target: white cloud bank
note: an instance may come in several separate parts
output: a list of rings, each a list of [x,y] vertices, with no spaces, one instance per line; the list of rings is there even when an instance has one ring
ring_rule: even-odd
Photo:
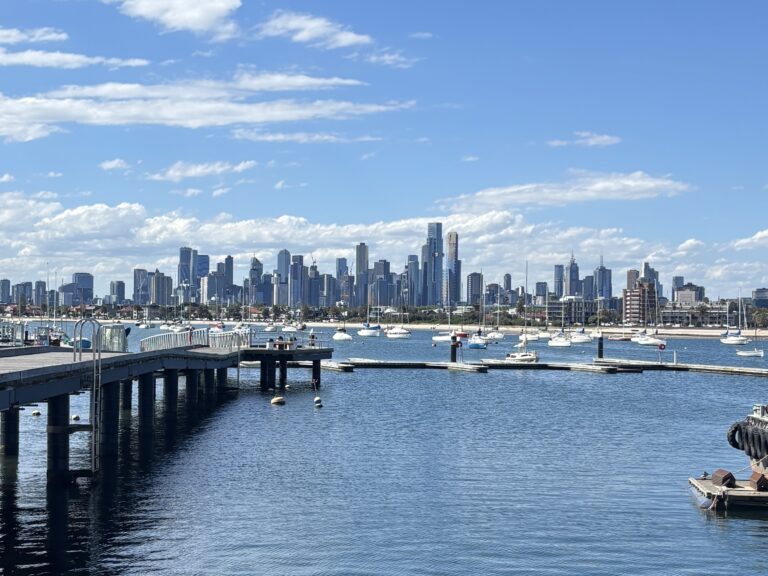
[[[121,12],[127,16],[144,19],[158,24],[168,31],[188,31],[199,34],[210,34],[214,39],[221,40],[230,38],[236,35],[238,31],[237,26],[232,19],[233,14],[241,5],[241,0],[102,0],[107,3],[118,5]]]
[[[278,10],[265,22],[259,26],[259,34],[260,38],[285,37],[296,43],[305,43],[315,47],[326,49],[333,49],[370,44],[374,42],[370,36],[353,32],[346,27],[325,18],[297,12]]]
[[[147,66],[149,61],[137,58],[126,59],[96,56],[96,57],[73,53],[32,50],[28,50],[17,52],[10,52],[0,46],[0,66],[26,66],[46,68],[77,69],[88,66],[99,65],[114,68]]]
[[[179,182],[185,179],[194,178],[202,178],[212,176],[220,176],[226,174],[241,173],[251,169],[258,165],[256,161],[248,160],[234,165],[228,162],[219,161],[219,162],[195,164],[178,161],[161,173],[150,174],[146,177],[150,180]]]
[[[473,212],[510,207],[532,205],[563,205],[593,201],[620,200],[641,200],[666,195],[674,195],[692,189],[689,184],[666,177],[655,177],[640,171],[629,173],[606,173],[572,170],[569,179],[562,182],[535,183],[483,189],[473,194],[468,194],[439,201],[439,205],[449,210],[454,208]]]
[[[611,146],[621,143],[621,138],[616,136],[601,134],[585,131],[578,131],[574,133],[575,138],[570,140],[559,139],[547,141],[547,144],[551,147],[579,146],[584,147],[604,147]]]
[[[68,35],[64,32],[53,28],[47,27],[22,30],[14,28],[6,28],[0,27],[0,44],[11,45],[27,43],[38,43],[64,41],[68,39]]]

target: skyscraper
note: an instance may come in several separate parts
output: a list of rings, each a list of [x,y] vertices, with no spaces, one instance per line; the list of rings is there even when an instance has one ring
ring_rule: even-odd
[[[569,263],[565,268],[564,273],[564,296],[576,296],[581,294],[582,292],[579,275],[579,268],[577,263],[576,263],[574,255],[572,254]]]
[[[197,270],[197,251],[189,247],[181,247],[179,251],[179,261],[177,271],[177,282],[181,292],[183,302],[188,302],[192,300],[192,296],[195,291],[195,278]]]
[[[421,289],[421,305],[435,305],[441,302],[442,298],[443,274],[443,254],[442,223],[429,223],[426,243],[422,246]]]
[[[133,270],[134,275],[133,282],[133,303],[139,305],[146,305],[149,301],[149,284],[148,273],[146,269],[137,268]]]
[[[637,284],[640,277],[639,271],[634,269],[628,269],[626,276],[626,289],[631,290],[635,289]]]
[[[459,260],[459,238],[457,232],[452,231],[447,233],[447,260],[446,265],[447,275],[446,284],[447,288],[443,299],[445,304],[449,306],[454,305],[461,300],[461,260]]]
[[[355,301],[355,305],[360,306],[368,305],[368,278],[369,256],[369,250],[365,243],[361,242],[356,247],[355,271],[356,283],[355,290],[356,296]]]
[[[557,298],[562,298],[564,291],[564,265],[554,265],[554,276],[553,281],[554,293]]]
[[[472,305],[478,305],[481,301],[483,293],[483,276],[481,273],[473,272],[467,276],[467,304]]]
[[[336,258],[336,276],[337,281],[341,279],[344,276],[348,275],[349,272],[348,267],[348,263],[346,258]]]
[[[406,269],[406,283],[404,289],[404,300],[407,306],[412,307],[417,306],[420,301],[420,294],[419,290],[420,286],[420,277],[419,260],[417,255],[409,255],[407,260]]]
[[[249,305],[258,304],[262,304],[265,302],[264,298],[262,282],[263,270],[263,265],[258,258],[254,256],[251,260],[248,279],[248,292],[246,299]]]
[[[596,295],[599,298],[606,301],[612,299],[612,273],[611,269],[607,269],[603,264],[603,259],[601,255],[600,261],[600,265],[595,269],[594,276]]]

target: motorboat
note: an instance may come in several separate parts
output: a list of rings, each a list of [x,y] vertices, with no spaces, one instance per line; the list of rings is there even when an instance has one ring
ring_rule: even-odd
[[[349,341],[353,339],[351,335],[347,332],[345,327],[339,327],[333,335],[331,340],[338,341]]]
[[[453,331],[447,332],[441,332],[436,335],[432,336],[432,342],[451,342],[455,339],[456,341],[463,340],[467,338],[467,334],[465,332]]]
[[[764,350],[762,349],[755,348],[752,350],[740,350],[736,351],[736,355],[744,357],[760,357],[760,358],[764,357]]]
[[[570,333],[570,340],[572,344],[584,344],[592,342],[592,335],[588,334],[582,329]]]
[[[487,342],[485,338],[481,335],[476,334],[469,338],[468,345],[469,349],[487,349]]]
[[[560,332],[550,338],[546,345],[553,347],[571,347],[571,341],[569,337],[564,333]]]
[[[375,324],[363,323],[362,328],[357,331],[357,334],[362,337],[379,337],[381,332],[381,327],[379,324]]]
[[[411,332],[402,326],[395,326],[386,330],[386,337],[392,339],[407,339],[411,337]]]

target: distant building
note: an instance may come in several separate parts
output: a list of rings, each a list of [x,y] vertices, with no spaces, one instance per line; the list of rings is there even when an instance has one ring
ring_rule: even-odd
[[[0,303],[5,304],[11,303],[11,283],[9,279],[0,279]]]
[[[595,270],[594,275],[594,280],[596,293],[596,297],[605,302],[609,301],[613,298],[612,289],[612,271],[603,265],[603,259],[601,255],[600,264]]]
[[[125,282],[119,280],[110,282],[110,293],[111,299],[113,304],[118,305],[122,305],[125,301]]]
[[[756,307],[763,308],[768,308],[768,288],[760,288],[753,291],[752,294],[753,303]]]
[[[355,295],[354,304],[358,306],[363,306],[367,305],[368,289],[369,248],[363,241],[355,247]]]
[[[149,282],[148,271],[145,269],[138,268],[133,270],[133,300],[134,304],[143,306],[149,303]]]
[[[462,263],[459,257],[459,238],[457,232],[451,231],[447,235],[446,275],[445,284],[446,288],[443,300],[446,305],[453,306],[461,300],[461,267]]]
[[[336,258],[335,265],[336,263],[336,273],[335,277],[338,281],[344,276],[348,275],[349,272],[347,258]]]
[[[443,249],[442,223],[436,222],[428,223],[427,239],[422,248],[422,279],[421,283],[422,305],[430,306],[439,304],[442,300],[443,274],[443,260],[444,256]]]
[[[467,276],[467,304],[472,305],[479,305],[481,302],[483,294],[483,276],[481,273],[473,272]]]
[[[564,268],[563,296],[575,296],[583,294],[579,275],[579,267],[575,260],[573,253],[569,262],[569,264]]]
[[[637,284],[640,277],[639,271],[634,269],[628,269],[626,276],[626,289],[631,290],[635,288]]]
[[[554,265],[553,289],[554,293],[557,298],[561,298],[564,294],[564,276],[565,274],[563,265]]]
[[[657,301],[654,282],[638,282],[635,288],[623,290],[623,308],[622,315],[624,324],[646,325],[651,323],[655,323],[657,316]]]
[[[47,289],[45,281],[36,281],[34,288],[33,301],[36,306],[40,307],[47,304]]]

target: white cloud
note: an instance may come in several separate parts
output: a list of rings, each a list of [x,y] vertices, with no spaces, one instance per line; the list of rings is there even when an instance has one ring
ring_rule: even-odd
[[[416,64],[421,59],[404,56],[400,50],[382,49],[370,54],[353,56],[363,58],[364,61],[375,64],[379,64],[395,68],[405,69],[410,68]]]
[[[5,174],[0,175],[0,183],[7,183],[11,182],[15,180],[14,176],[8,173],[3,173]]]
[[[733,242],[733,247],[737,250],[745,250],[768,247],[768,228],[757,232],[750,237],[737,240]]]
[[[189,188],[182,190],[175,190],[171,191],[171,194],[178,195],[186,198],[190,198],[195,197],[201,195],[203,191],[201,189],[193,188]]]
[[[678,252],[687,253],[704,246],[703,242],[699,240],[691,238],[686,240],[677,247]]]
[[[485,189],[478,192],[440,201],[440,205],[449,210],[455,206],[465,210],[479,211],[510,206],[541,205],[564,205],[594,201],[619,200],[638,200],[673,195],[690,190],[691,185],[665,177],[653,177],[641,171],[629,173],[604,173],[572,170],[569,179],[562,182],[546,183],[532,183]]]
[[[289,184],[283,179],[277,182],[274,186],[274,190],[282,190],[294,188],[303,188],[308,186],[308,183]]]
[[[222,196],[226,194],[230,191],[231,188],[227,187],[218,187],[213,190],[211,195],[215,198],[218,197]]]
[[[236,277],[243,277],[251,255],[255,253],[267,267],[273,267],[278,249],[287,248],[293,253],[316,255],[322,272],[333,270],[334,257],[353,258],[354,246],[363,238],[371,248],[370,259],[384,258],[392,262],[393,271],[402,271],[407,255],[417,253],[423,243],[428,222],[442,221],[444,231],[458,231],[465,274],[482,270],[487,281],[498,281],[505,272],[512,273],[514,286],[524,283],[525,261],[530,261],[529,281],[552,281],[552,265],[567,263],[572,250],[584,271],[596,266],[602,253],[615,278],[621,278],[625,270],[647,259],[666,277],[682,272],[692,282],[706,286],[708,294],[735,294],[735,285],[759,286],[766,273],[764,262],[733,260],[734,250],[724,250],[722,259],[714,261],[709,250],[697,250],[681,256],[678,249],[689,242],[665,244],[663,238],[649,242],[626,233],[622,228],[597,229],[586,226],[565,226],[557,222],[531,221],[518,211],[496,208],[480,213],[460,212],[387,221],[338,224],[317,222],[295,215],[244,218],[229,214],[214,214],[200,218],[176,212],[156,214],[136,203],[122,203],[112,206],[97,203],[65,208],[52,196],[44,195],[34,198],[18,193],[0,193],[0,247],[0,267],[14,272],[13,282],[45,278],[46,262],[64,276],[79,270],[92,270],[96,276],[97,291],[101,293],[112,279],[131,281],[131,268],[140,266],[172,273],[179,245],[192,245],[216,259],[228,253],[235,255]],[[293,187],[283,179],[280,190]],[[763,233],[768,243],[768,230]]]
[[[124,160],[119,158],[115,158],[115,159],[104,161],[99,164],[100,168],[105,171],[116,170],[122,170],[129,169],[130,165]]]
[[[598,134],[586,131],[578,131],[574,133],[575,138],[571,140],[556,139],[548,141],[547,144],[551,147],[579,146],[586,147],[605,147],[615,145],[621,143],[621,138],[616,136]]]
[[[201,34],[211,34],[215,39],[222,40],[233,37],[237,34],[237,26],[231,18],[233,14],[241,5],[241,0],[105,0],[106,2],[119,4],[121,12],[132,17],[145,19],[159,24],[169,31],[189,31]]]
[[[269,133],[258,130],[240,129],[233,130],[233,136],[237,139],[258,142],[281,143],[316,144],[343,143],[379,141],[380,138],[369,136],[364,136],[352,138],[348,138],[334,133],[309,133],[305,132],[289,133]]]
[[[252,161],[243,161],[234,165],[228,162],[219,161],[219,162],[195,164],[178,161],[161,173],[150,174],[146,178],[150,180],[179,182],[182,180],[190,178],[201,178],[233,173],[240,173],[253,168],[257,165],[258,162]]]
[[[430,39],[434,38],[434,34],[429,32],[416,32],[409,35],[411,38],[418,39]]]
[[[55,199],[59,197],[58,193],[51,191],[41,191],[31,195],[33,198],[42,199]]]
[[[101,65],[113,68],[147,66],[149,61],[136,58],[131,59],[111,58],[97,56],[95,57],[72,53],[43,51],[37,50],[28,50],[17,52],[8,52],[5,48],[0,48],[0,66],[26,66],[52,68],[73,69],[96,65]]]
[[[335,77],[326,78],[297,74],[273,73],[253,73],[240,70],[231,81],[196,80],[162,84],[149,85],[134,83],[107,83],[92,85],[70,85],[48,92],[45,96],[55,98],[95,98],[108,100],[155,99],[176,99],[187,100],[240,98],[249,94],[256,94],[264,92],[328,90],[333,88],[362,86],[365,84],[358,80]]]
[[[470,155],[466,155],[461,158],[462,163],[463,162],[475,162],[479,161],[479,157],[478,156]]]
[[[280,190],[284,189],[286,184],[285,180],[280,180],[275,184],[274,189],[276,190]]]
[[[239,98],[195,98],[171,97],[152,99],[141,98],[121,100],[41,96],[12,98],[0,94],[0,135],[11,141],[25,142],[44,137],[62,130],[56,123],[69,123],[106,126],[120,126],[137,124],[171,126],[190,128],[293,122],[311,120],[336,120],[413,108],[414,102],[389,102],[373,104],[333,100],[298,101],[286,100],[247,102]]]
[[[4,28],[0,27],[0,44],[11,45],[25,43],[35,43],[64,41],[68,39],[68,35],[64,32],[53,28],[47,27],[23,30],[12,28]]]
[[[327,49],[345,48],[350,46],[371,44],[373,40],[370,36],[354,33],[346,27],[325,18],[289,11],[278,10],[265,22],[259,28],[259,34],[261,38],[276,37],[289,37],[293,42],[306,43],[312,46]]]
[[[370,152],[362,155],[360,159],[362,161],[366,161],[372,159],[376,157],[376,153],[374,152]]]
[[[48,178],[59,178],[63,176],[63,173],[60,172],[50,171],[46,174],[47,179]]]

